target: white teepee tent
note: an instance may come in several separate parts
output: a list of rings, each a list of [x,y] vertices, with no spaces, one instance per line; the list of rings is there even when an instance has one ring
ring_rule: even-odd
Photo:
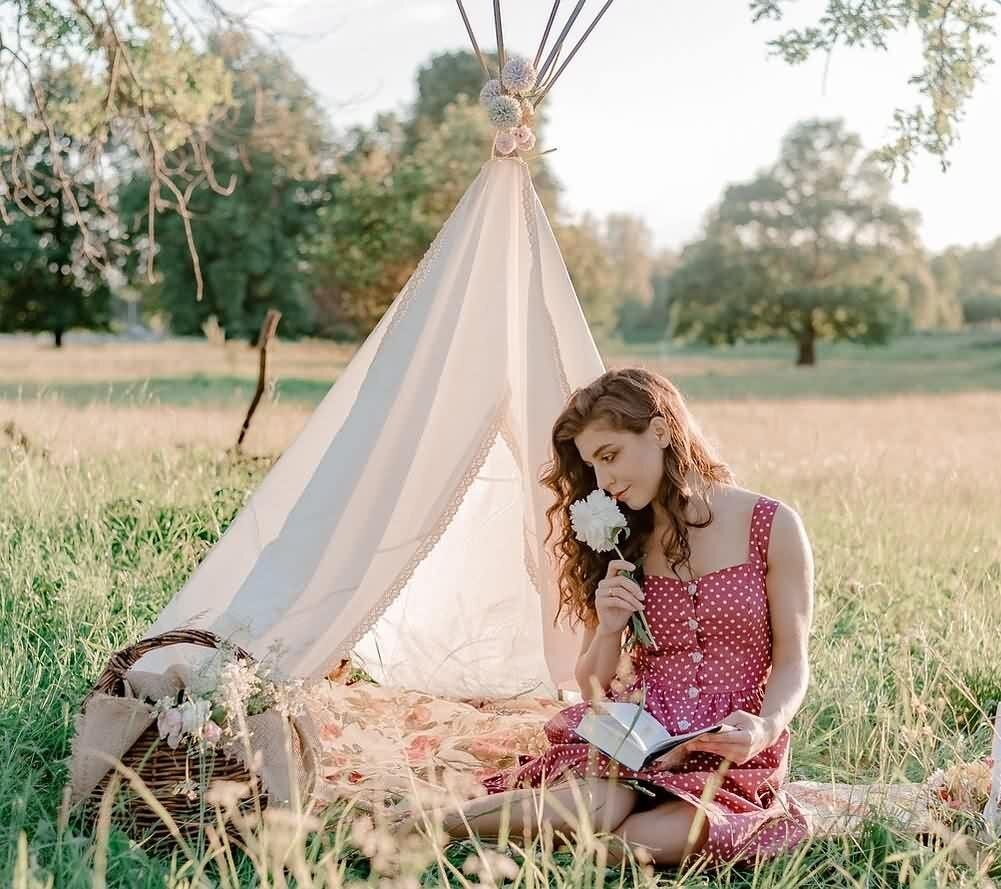
[[[414,274],[300,433],[220,540],[146,633],[146,637],[185,625],[209,629],[261,656],[277,643],[283,673],[320,677],[350,654],[378,681],[450,696],[500,696],[576,688],[572,673],[580,642],[565,623],[554,629],[555,574],[543,548],[549,492],[538,483],[539,470],[550,455],[551,426],[573,388],[592,382],[604,369],[524,159],[513,156],[488,160],[439,233]],[[204,649],[177,645],[147,654],[136,668],[153,671],[205,657]]]

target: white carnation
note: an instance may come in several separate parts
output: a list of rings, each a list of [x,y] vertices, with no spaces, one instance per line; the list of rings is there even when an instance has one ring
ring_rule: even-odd
[[[576,538],[598,552],[605,552],[613,549],[617,541],[619,531],[624,529],[628,537],[627,521],[619,509],[614,499],[600,489],[596,489],[585,499],[574,502],[570,508],[571,522]]]
[[[479,100],[484,107],[488,106],[491,100],[500,96],[503,92],[500,81],[496,79],[491,79],[486,82],[480,91]]]
[[[515,127],[521,124],[522,109],[518,100],[510,96],[503,95],[492,98],[487,105],[487,114],[490,121],[494,126],[500,129],[506,129]]]
[[[514,93],[523,94],[530,92],[535,86],[537,78],[537,73],[533,63],[529,59],[519,56],[512,56],[506,61],[501,74],[501,78],[503,85]]]

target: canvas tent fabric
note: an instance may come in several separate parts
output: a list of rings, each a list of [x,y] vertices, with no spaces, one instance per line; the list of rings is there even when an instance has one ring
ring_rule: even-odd
[[[580,628],[553,624],[557,601],[554,566],[543,545],[550,494],[537,479],[549,456],[552,425],[572,390],[605,371],[524,159],[490,158],[469,187],[410,279],[298,435],[212,550],[149,628],[146,637],[185,625],[209,629],[263,658],[270,649],[282,674],[320,678],[350,654],[379,683],[453,697],[493,697],[573,689]],[[205,649],[175,645],[146,654],[135,669],[164,670],[173,663],[195,663],[206,656]]]

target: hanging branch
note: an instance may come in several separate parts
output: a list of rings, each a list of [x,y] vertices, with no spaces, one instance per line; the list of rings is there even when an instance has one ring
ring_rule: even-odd
[[[488,79],[492,76],[484,57],[480,49],[463,5],[462,0],[456,0],[458,8],[462,18],[475,53]]]
[[[499,70],[502,72],[506,60],[503,39],[503,32],[501,16],[500,0],[494,0],[494,16],[497,46]]]
[[[552,65],[561,47],[574,23],[582,10],[586,0],[578,0],[577,4],[563,28],[553,48],[550,52],[542,68],[538,74],[538,80],[542,81]]]
[[[584,33],[560,67],[545,85],[535,101],[536,107],[542,101],[552,86],[569,63],[608,9],[614,0],[606,0],[605,4],[599,12],[594,20]]]
[[[538,70],[541,58],[560,4],[561,0],[554,0],[554,4],[550,14],[540,43],[534,59],[534,67]]]

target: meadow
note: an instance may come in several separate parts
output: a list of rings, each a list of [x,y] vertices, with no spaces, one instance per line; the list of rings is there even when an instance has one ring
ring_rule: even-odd
[[[800,512],[810,535],[816,564],[816,612],[811,638],[811,685],[793,725],[791,777],[852,782],[919,781],[938,767],[988,754],[994,709],[1001,698],[1001,661],[992,655],[1001,623],[1001,332],[911,336],[884,348],[821,346],[817,368],[795,368],[791,347],[781,343],[718,349],[602,345],[608,366],[640,363],[668,374],[688,397],[693,413],[745,486],[785,501]],[[105,826],[96,834],[59,814],[74,713],[110,654],[138,637],[215,541],[351,357],[349,345],[278,342],[273,355],[274,390],[255,417],[242,458],[230,453],[255,383],[257,357],[245,344],[202,342],[73,344],[59,351],[33,340],[0,342],[0,823],[0,886],[35,887],[288,885],[272,846],[235,861],[157,857]],[[1001,877],[1001,843],[977,847],[964,833],[929,846],[875,817],[857,835],[812,841],[788,857],[749,871],[655,873],[639,865],[606,870],[593,864],[593,837],[568,851],[539,850],[518,858],[510,876],[517,887],[605,885],[752,886],[981,886]],[[409,856],[411,871],[380,877],[336,811],[319,832],[286,844],[291,886],[365,884],[387,888],[477,882],[461,869],[475,845],[461,842]]]

